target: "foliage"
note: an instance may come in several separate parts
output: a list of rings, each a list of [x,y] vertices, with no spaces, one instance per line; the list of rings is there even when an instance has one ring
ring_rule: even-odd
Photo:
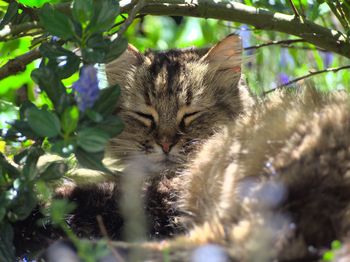
[[[103,1],[96,1],[76,0],[73,5],[71,17],[66,15],[59,11],[52,4],[45,4],[38,12],[39,23],[45,30],[41,36],[39,49],[43,58],[38,68],[32,70],[31,77],[38,87],[38,93],[45,102],[39,107],[38,99],[32,101],[27,100],[21,103],[18,109],[19,116],[4,133],[3,140],[15,151],[8,157],[0,154],[0,189],[0,220],[2,244],[0,256],[6,258],[10,261],[15,261],[12,244],[13,232],[10,224],[16,221],[25,219],[39,202],[42,186],[60,178],[66,173],[69,163],[65,158],[70,158],[74,155],[81,166],[102,171],[106,173],[112,173],[102,163],[105,145],[109,139],[122,131],[122,124],[120,119],[112,114],[120,91],[118,86],[111,86],[100,90],[98,86],[97,71],[93,65],[97,63],[105,63],[119,56],[126,47],[126,39],[119,37],[113,40],[104,35],[113,25],[119,10],[118,2],[113,0]],[[51,217],[53,222],[61,226],[67,234],[74,238],[65,224],[58,217],[64,214],[67,207],[64,203],[55,201],[52,205]],[[39,157],[46,153],[59,154],[63,160],[54,161],[43,167],[38,166]],[[10,2],[3,21],[12,22],[18,17],[13,15],[19,7],[18,2]],[[80,67],[80,79],[73,84],[72,88],[66,86],[63,81],[77,72]],[[72,47],[78,47],[81,51],[81,57],[72,51]],[[86,251],[91,249],[79,242],[78,246]],[[105,128],[107,123],[115,128]],[[87,252],[82,253],[85,257]]]
[[[106,87],[104,79],[99,79],[95,64],[106,63],[118,57],[125,49],[127,45],[126,38],[141,51],[151,48],[162,49],[195,46],[201,47],[214,44],[228,34],[235,32],[240,34],[245,48],[266,42],[296,38],[282,33],[264,31],[236,23],[210,19],[171,17],[143,16],[133,21],[125,33],[125,38],[116,34],[125,21],[125,15],[120,15],[120,7],[117,0],[76,0],[72,1],[26,0],[0,1],[0,53],[2,58],[0,62],[0,70],[11,60],[32,50],[38,49],[42,58],[28,64],[23,72],[0,79],[0,126],[2,134],[0,141],[0,257],[7,261],[14,261],[13,236],[12,224],[16,221],[25,219],[40,201],[51,197],[50,189],[55,182],[63,177],[68,169],[77,163],[82,166],[112,174],[102,163],[106,142],[121,132],[123,127],[121,120],[112,113],[120,92],[119,86]],[[264,48],[246,49],[245,70],[249,84],[257,93],[262,93],[309,71],[341,66],[347,62],[346,58],[303,42],[295,44],[271,45]],[[349,37],[349,7],[345,2],[331,1],[313,1],[301,0],[294,3],[301,15],[327,28],[342,30]],[[86,259],[94,259],[105,252],[102,246],[91,247],[88,242],[81,242],[69,230],[63,220],[63,214],[71,209],[66,202],[54,201],[48,214],[53,222],[62,228],[79,247],[80,255]],[[347,71],[340,71],[335,74],[331,73],[316,76],[313,80],[321,90],[340,89],[347,89],[350,76]],[[245,0],[246,5],[265,8],[284,13],[292,13],[291,8],[285,1]],[[47,153],[59,155],[63,158],[43,166],[39,165],[39,158]]]

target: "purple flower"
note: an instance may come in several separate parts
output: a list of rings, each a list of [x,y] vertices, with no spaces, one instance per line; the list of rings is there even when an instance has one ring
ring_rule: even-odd
[[[242,39],[242,42],[243,48],[249,47],[251,45],[250,40],[251,42],[251,31],[250,31],[248,26],[245,24],[244,24],[240,26],[239,34]]]
[[[279,84],[283,85],[289,82],[290,81],[290,77],[288,75],[284,73],[280,73],[278,76],[278,80]]]
[[[89,66],[83,66],[80,73],[80,76],[79,80],[74,83],[72,87],[75,92],[75,98],[78,104],[80,111],[84,112],[87,108],[91,108],[93,106],[99,95],[100,91],[98,86],[97,71],[92,65],[87,65]]]
[[[324,67],[327,68],[331,66],[333,61],[334,57],[333,53],[329,52],[321,52],[320,54],[323,60]]]

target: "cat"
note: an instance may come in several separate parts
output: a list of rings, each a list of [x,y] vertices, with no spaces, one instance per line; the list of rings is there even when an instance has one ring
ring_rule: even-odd
[[[276,92],[262,103],[257,103],[252,110],[228,125],[212,137],[208,139],[182,175],[183,185],[180,201],[183,209],[187,215],[187,223],[192,230],[184,241],[191,243],[217,243],[226,247],[231,257],[239,261],[313,261],[322,258],[322,253],[330,247],[332,241],[336,239],[346,242],[349,237],[350,221],[350,100],[346,92],[336,92],[332,94],[323,94],[310,87],[300,93]]]
[[[116,113],[123,120],[125,127],[121,134],[111,140],[107,148],[107,158],[118,159],[118,165],[124,165],[124,177],[129,177],[134,173],[141,177],[142,189],[141,194],[145,202],[145,211],[149,229],[147,233],[149,239],[162,239],[183,232],[185,228],[175,221],[180,214],[177,207],[178,189],[181,182],[178,175],[201,143],[218,131],[222,125],[234,120],[253,104],[253,100],[241,76],[242,48],[240,38],[236,35],[230,35],[209,49],[179,49],[160,52],[150,51],[142,54],[131,44],[120,57],[105,66],[107,79],[110,85],[119,84],[121,91]],[[122,240],[125,223],[120,206],[120,200],[123,194],[122,190],[124,179],[122,175],[115,177],[113,181],[96,184],[92,183],[83,186],[68,184],[56,190],[57,197],[69,199],[77,204],[77,208],[67,218],[67,223],[79,237],[96,238],[101,237],[101,231],[95,219],[100,215],[111,239]],[[35,238],[23,231],[21,226],[15,230],[15,243],[27,238],[32,245]],[[33,215],[27,221],[31,222],[38,217]],[[54,233],[54,239],[62,233]],[[45,233],[40,228],[40,236]],[[40,247],[43,242],[40,237]]]

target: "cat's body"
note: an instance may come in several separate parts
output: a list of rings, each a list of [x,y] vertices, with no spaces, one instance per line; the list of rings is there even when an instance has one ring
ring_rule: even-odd
[[[347,241],[349,235],[350,217],[350,103],[347,93],[321,94],[310,88],[300,94],[287,92],[273,94],[270,99],[259,105],[244,117],[230,124],[218,134],[208,140],[183,176],[186,186],[182,192],[182,207],[189,215],[189,219],[196,228],[189,234],[194,241],[224,243],[235,258],[246,261],[268,261],[278,258],[282,260],[315,258],[328,248],[333,240]]]
[[[270,261],[277,258],[283,260],[304,258],[306,262],[318,257],[321,249],[326,247],[334,239],[346,240],[348,229],[350,186],[348,180],[350,164],[350,104],[347,95],[321,95],[311,89],[301,94],[276,93],[266,100],[253,106],[248,90],[240,81],[241,45],[237,36],[229,36],[210,50],[178,50],[141,54],[131,45],[122,56],[107,66],[107,76],[110,84],[119,83],[122,91],[117,112],[123,120],[126,127],[122,134],[111,141],[108,151],[110,157],[119,159],[125,167],[125,176],[135,172],[142,177],[143,185],[140,195],[145,202],[146,217],[149,225],[148,238],[153,239],[183,234],[162,246],[171,250],[184,249],[189,252],[201,244],[214,243],[222,245],[231,258],[240,261]],[[80,187],[73,187],[59,191],[59,196],[69,198],[78,204],[77,210],[68,218],[71,228],[82,236],[95,238],[101,236],[96,220],[96,215],[101,215],[111,239],[120,239],[124,223],[119,206],[122,193],[123,182],[118,177],[114,182]],[[189,259],[189,255],[185,255],[179,261]]]

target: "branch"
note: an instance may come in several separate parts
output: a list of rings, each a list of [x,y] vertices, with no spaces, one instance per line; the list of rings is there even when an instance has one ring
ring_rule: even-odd
[[[124,33],[133,21],[135,18],[138,12],[143,8],[145,4],[145,0],[136,0],[135,3],[133,8],[130,13],[128,18],[125,21],[118,32],[118,35],[123,35]]]
[[[300,19],[301,17],[296,7],[293,2],[293,0],[289,0],[289,2],[293,10],[294,14],[296,18]]]
[[[350,65],[348,65],[344,66],[335,68],[328,68],[323,70],[312,72],[303,76],[296,78],[284,84],[280,85],[275,88],[269,90],[265,92],[264,91],[264,95],[268,94],[276,90],[281,89],[292,84],[304,79],[320,74],[330,72],[337,72],[341,70],[348,69],[350,69]]]
[[[308,42],[306,40],[302,39],[291,39],[287,40],[273,41],[257,45],[253,46],[250,46],[243,49],[245,50],[258,49],[267,46],[276,45],[287,46],[294,43],[304,42]]]
[[[10,75],[13,75],[19,72],[21,72],[25,70],[27,65],[37,59],[41,57],[41,53],[37,48],[26,53],[8,61],[5,65],[0,68],[0,80]]]
[[[328,29],[305,19],[302,22],[293,15],[286,15],[281,13],[273,12],[264,9],[251,7],[231,0],[223,1],[206,0],[196,1],[195,5],[186,0],[145,0],[145,5],[140,12],[141,14],[160,15],[166,15],[189,16],[207,18],[211,18],[244,23],[255,26],[257,29],[276,31],[298,36],[319,47],[339,54],[350,59],[350,44],[340,31]],[[121,8],[121,12],[126,12],[132,8],[129,3]]]
[[[11,36],[16,36],[18,35],[26,32],[33,29],[40,28],[40,27],[37,22],[27,22],[17,25],[10,26],[6,26],[1,30],[0,31],[0,41],[5,41],[10,40],[6,37]]]
[[[111,242],[110,238],[109,238],[107,230],[103,222],[102,216],[100,215],[99,214],[96,218],[98,223],[99,228],[104,238],[106,239],[108,247],[109,247],[113,256],[115,257],[116,261],[122,262],[126,262],[125,261],[121,256],[115,249],[112,245]]]

